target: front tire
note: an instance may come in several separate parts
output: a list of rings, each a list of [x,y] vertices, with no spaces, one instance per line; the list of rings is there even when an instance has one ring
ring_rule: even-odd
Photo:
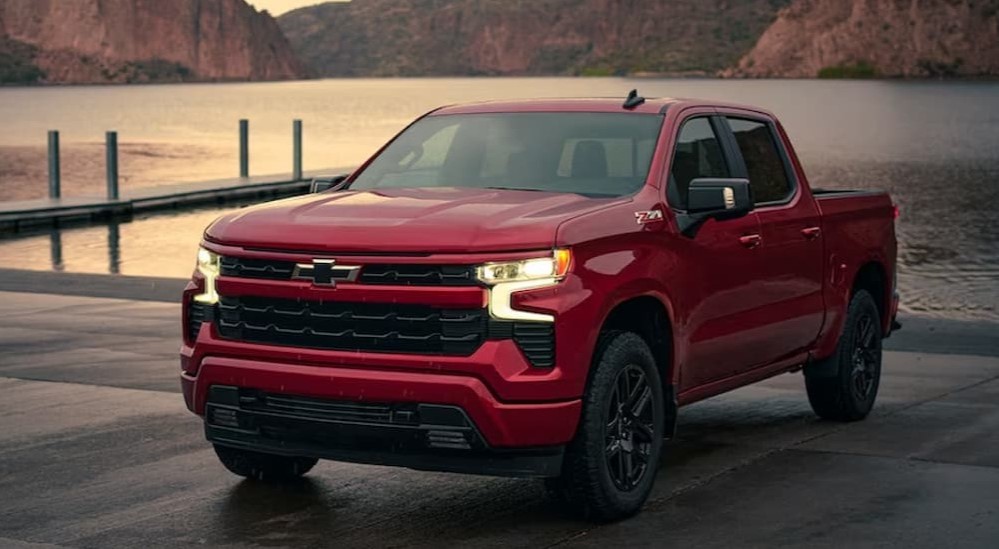
[[[288,481],[302,476],[311,470],[317,463],[318,459],[313,458],[281,456],[250,451],[218,445],[213,446],[220,461],[226,469],[237,475],[252,479],[266,481]]]
[[[558,499],[568,504],[574,512],[590,520],[611,521],[626,518],[638,512],[650,494],[656,475],[663,442],[665,423],[663,388],[653,355],[644,340],[634,333],[613,331],[602,335],[585,397],[577,435],[568,448],[561,477],[548,481],[548,487],[559,495]]]
[[[853,296],[849,304],[844,328],[835,352],[831,357],[805,368],[806,387],[810,403],[814,412],[823,419],[846,422],[861,420],[868,415],[876,399],[880,381],[882,354],[882,334],[880,314],[873,298],[867,290],[859,290]]]

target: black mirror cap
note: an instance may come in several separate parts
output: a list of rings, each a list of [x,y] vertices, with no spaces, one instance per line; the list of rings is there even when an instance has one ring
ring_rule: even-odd
[[[748,179],[734,178],[699,178],[691,181],[688,190],[687,213],[692,214],[700,214],[718,218],[729,218],[742,216],[750,212],[753,208],[753,201]]]
[[[310,193],[316,193],[331,190],[339,190],[346,181],[348,175],[344,174],[330,177],[323,177],[315,178],[311,181],[310,188]]]

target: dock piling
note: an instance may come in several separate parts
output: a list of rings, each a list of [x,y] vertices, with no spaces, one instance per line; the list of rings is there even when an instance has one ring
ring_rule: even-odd
[[[106,162],[107,184],[107,196],[108,200],[119,200],[118,175],[118,159],[117,132],[109,130],[106,134]]]
[[[60,162],[59,139],[59,132],[51,129],[48,133],[48,159],[49,181],[49,197],[55,199],[60,198],[61,194],[61,175]]]
[[[293,180],[302,180],[303,176],[302,169],[302,121],[296,118],[293,122]]]
[[[242,119],[239,121],[240,157],[240,177],[245,178],[249,177],[248,140],[248,119]]]

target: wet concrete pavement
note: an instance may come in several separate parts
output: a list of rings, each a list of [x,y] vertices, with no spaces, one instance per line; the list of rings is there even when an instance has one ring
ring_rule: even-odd
[[[304,481],[281,487],[238,480],[221,468],[203,437],[199,420],[186,412],[176,386],[179,306],[168,303],[0,291],[0,547],[173,547],[183,545],[274,547],[484,546],[489,547],[739,546],[850,547],[999,547],[999,330],[984,329],[960,345],[978,355],[947,354],[948,324],[930,323],[935,327],[889,344],[906,350],[886,352],[881,394],[875,412],[864,422],[846,425],[817,421],[808,407],[800,375],[787,375],[682,409],[679,439],[668,443],[653,496],[640,516],[621,523],[595,526],[568,518],[534,481],[427,473],[381,467],[322,462]]]

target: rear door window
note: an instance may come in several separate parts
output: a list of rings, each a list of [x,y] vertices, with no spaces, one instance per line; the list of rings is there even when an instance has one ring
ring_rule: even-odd
[[[781,202],[789,198],[793,190],[784,161],[777,146],[776,138],[770,125],[759,121],[728,117],[727,121],[733,133],[747,170],[754,201],[757,204]]]

